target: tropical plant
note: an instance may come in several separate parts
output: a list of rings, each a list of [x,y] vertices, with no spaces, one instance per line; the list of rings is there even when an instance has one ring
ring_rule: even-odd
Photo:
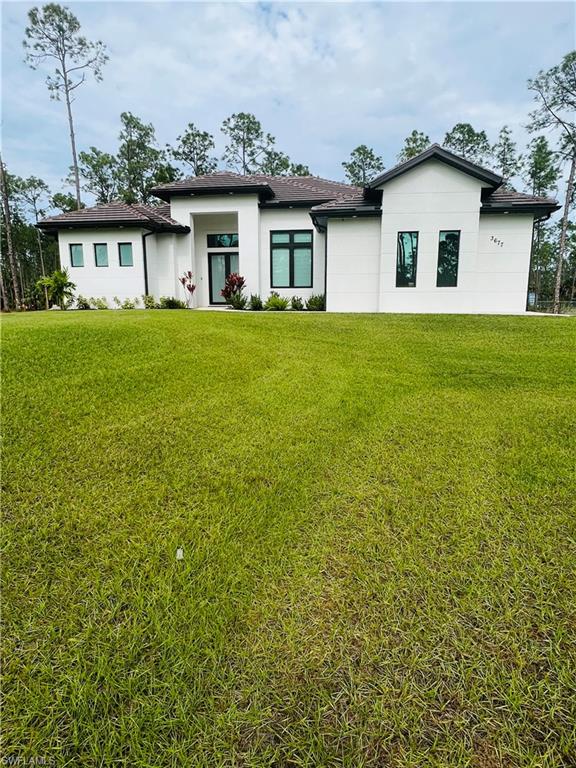
[[[255,311],[263,311],[263,302],[260,296],[256,294],[251,294],[248,305],[250,310]]]
[[[289,298],[281,297],[277,292],[273,291],[270,295],[266,301],[264,305],[264,310],[269,311],[282,311],[286,310],[289,305]]]
[[[185,302],[173,297],[160,297],[159,304],[159,309],[187,309]]]
[[[244,309],[248,300],[243,296],[243,292],[245,284],[245,278],[237,273],[230,273],[226,278],[224,287],[221,291],[221,295],[229,305],[236,309]]]
[[[90,300],[83,296],[79,295],[76,300],[76,308],[79,310],[91,310],[92,308]]]
[[[325,311],[325,296],[322,294],[312,294],[306,302],[306,309],[309,311]]]
[[[193,282],[193,273],[190,271],[186,271],[182,276],[178,278],[185,291],[185,299],[187,308],[191,309],[193,301],[193,296],[197,286]]]
[[[302,311],[304,308],[304,303],[301,297],[295,296],[294,295],[291,299],[291,309],[295,311]]]
[[[98,298],[92,297],[89,300],[90,305],[95,309],[100,310],[104,310],[109,309],[108,303],[105,297]]]
[[[147,294],[142,295],[142,301],[144,309],[155,309],[159,308],[159,304],[156,301],[153,295]]]
[[[120,305],[121,310],[132,310],[136,308],[139,304],[139,299],[136,297],[133,299],[126,298]]]
[[[39,279],[36,284],[41,289],[47,288],[48,298],[52,305],[56,305],[63,309],[66,309],[68,301],[73,299],[74,293],[76,286],[69,278],[68,272],[65,268],[64,270],[56,270],[48,276]]]

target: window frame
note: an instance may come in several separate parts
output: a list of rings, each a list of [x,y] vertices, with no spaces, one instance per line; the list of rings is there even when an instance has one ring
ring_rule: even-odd
[[[71,268],[84,268],[84,260],[83,243],[69,243],[69,256]],[[82,260],[82,264],[74,264],[72,252],[72,248],[80,246],[82,257],[81,255]]]
[[[314,274],[314,234],[313,229],[293,229],[291,230],[270,230],[270,287],[273,289],[287,290],[292,289],[309,289],[313,288]],[[310,251],[310,282],[306,285],[294,285],[294,250],[308,247]],[[289,250],[289,285],[285,286],[274,285],[274,276],[273,265],[274,251],[276,248],[280,250]],[[310,243],[294,243],[294,234],[310,233]],[[278,234],[289,235],[289,243],[273,243],[273,236]]]
[[[213,250],[224,249],[229,250],[239,249],[239,232],[211,232],[206,234],[206,246],[208,250]],[[236,245],[210,245],[209,240],[210,237],[220,237],[225,235],[228,236],[236,236]]]
[[[419,241],[419,230],[399,230],[397,233],[396,243],[397,242],[396,265],[395,288],[417,288],[417,269],[418,263]],[[417,236],[416,241],[416,249],[414,261],[414,270],[413,268],[414,278],[413,285],[399,285],[398,280],[399,271],[398,269],[399,263],[398,259],[399,253],[400,235],[404,235],[404,234]]]
[[[134,267],[134,250],[132,242],[118,242],[118,261],[119,267],[126,268]],[[125,246],[129,245],[131,249],[131,258],[132,264],[122,264],[121,246]]]
[[[105,268],[109,267],[109,261],[108,242],[98,242],[93,244],[94,262],[96,268]],[[106,265],[98,264],[97,259],[97,246],[104,246],[106,249]]]
[[[436,269],[436,288],[451,288],[458,287],[459,266],[461,243],[461,229],[450,229],[448,230],[438,230],[438,253]],[[455,283],[452,285],[438,285],[439,276],[440,252],[441,237],[442,233],[458,233],[458,248],[456,268]]]

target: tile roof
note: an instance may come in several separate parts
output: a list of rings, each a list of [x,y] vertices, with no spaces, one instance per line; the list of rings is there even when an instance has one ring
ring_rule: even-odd
[[[97,227],[132,226],[150,229],[156,231],[188,232],[189,228],[181,224],[170,217],[170,205],[151,206],[140,204],[131,205],[121,202],[115,202],[64,213],[41,220],[38,224],[39,229],[54,230],[70,227]]]
[[[533,208],[551,209],[550,212],[557,210],[561,207],[556,200],[546,197],[529,195],[529,194],[517,192],[505,186],[502,186],[493,191],[482,200],[481,211],[487,212],[491,210],[498,210],[505,209],[509,210]]]

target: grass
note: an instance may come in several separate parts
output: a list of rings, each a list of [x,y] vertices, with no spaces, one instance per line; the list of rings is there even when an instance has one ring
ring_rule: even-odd
[[[568,318],[353,316],[139,311],[29,314],[3,318],[4,487],[4,759],[43,760],[55,766],[155,768],[273,767],[420,768],[576,766],[575,524],[576,324]]]

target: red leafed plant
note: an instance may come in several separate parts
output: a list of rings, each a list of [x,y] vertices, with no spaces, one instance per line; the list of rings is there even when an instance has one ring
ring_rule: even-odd
[[[197,286],[193,282],[193,273],[190,271],[186,271],[184,275],[178,278],[183,287],[185,291],[185,298],[187,307],[191,308],[192,305],[193,295]]]
[[[225,285],[221,292],[222,297],[228,302],[230,303],[234,296],[241,294],[245,285],[245,278],[237,273],[230,273],[225,280]]]

